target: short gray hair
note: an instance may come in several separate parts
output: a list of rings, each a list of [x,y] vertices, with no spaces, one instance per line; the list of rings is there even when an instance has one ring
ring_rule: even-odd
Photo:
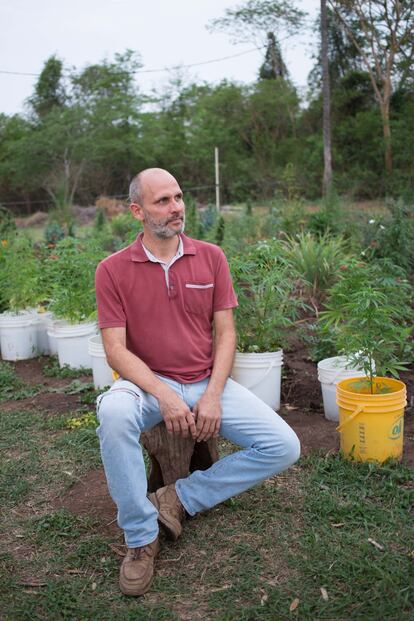
[[[129,198],[131,203],[137,204],[141,204],[143,197],[142,192],[141,175],[142,173],[140,172],[133,178],[130,184],[129,189]]]

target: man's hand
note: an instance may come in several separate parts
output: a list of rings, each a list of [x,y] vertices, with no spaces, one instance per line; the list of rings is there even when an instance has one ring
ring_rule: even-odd
[[[170,389],[158,399],[161,416],[163,417],[168,434],[179,434],[185,438],[189,436],[189,432],[194,440],[196,438],[197,432],[193,413],[186,404],[174,391]]]
[[[205,441],[213,437],[217,437],[219,432],[221,420],[221,404],[220,399],[221,398],[204,393],[193,409],[196,419],[196,437],[197,441]]]

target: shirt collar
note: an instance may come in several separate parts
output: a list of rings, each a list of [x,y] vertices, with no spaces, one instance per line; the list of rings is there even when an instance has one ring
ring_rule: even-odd
[[[147,254],[144,248],[142,243],[142,239],[143,233],[141,232],[138,236],[134,243],[130,246],[130,250],[131,260],[137,262],[147,262],[151,260]],[[182,255],[196,255],[196,248],[194,244],[192,239],[182,234],[181,233],[180,238],[179,252],[182,244]]]

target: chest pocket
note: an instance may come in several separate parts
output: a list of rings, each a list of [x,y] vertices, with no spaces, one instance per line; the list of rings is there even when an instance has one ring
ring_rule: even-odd
[[[202,314],[211,312],[213,303],[214,284],[210,282],[186,282],[184,290],[184,307],[187,312],[197,314]]]

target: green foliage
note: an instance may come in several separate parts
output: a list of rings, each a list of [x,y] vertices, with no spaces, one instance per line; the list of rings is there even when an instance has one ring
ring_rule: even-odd
[[[198,239],[202,239],[203,235],[203,231],[198,210],[195,199],[190,195],[185,200],[186,207],[185,216],[185,232],[191,237]]]
[[[330,291],[325,311],[321,315],[321,320],[327,327],[332,326],[334,339],[339,353],[348,356],[352,364],[363,368],[372,383],[375,373],[379,376],[390,374],[398,378],[398,371],[405,369],[407,364],[413,360],[413,347],[408,343],[408,338],[413,329],[414,313],[410,305],[413,293],[413,289],[406,279],[399,272],[397,267],[388,262],[369,264],[354,260],[343,266],[342,277]]]
[[[284,33],[297,34],[300,30],[303,24],[305,13],[296,8],[293,4],[284,0],[248,0],[244,4],[233,8],[226,8],[224,17],[211,20],[209,28],[213,30],[225,31],[229,31],[237,41],[250,41],[258,34],[266,35],[269,31],[275,32],[281,29]]]
[[[6,362],[0,361],[0,402],[8,399],[19,400],[31,396],[39,392],[39,386],[29,386],[17,376],[14,368],[12,364]]]
[[[13,312],[17,312],[35,306],[40,302],[44,300],[45,292],[40,290],[42,266],[39,259],[29,238],[21,235],[17,235],[0,247],[0,300],[5,308]]]
[[[283,261],[283,250],[279,241],[273,240],[263,241],[250,246],[244,253],[232,257],[230,261],[230,267],[239,305],[235,312],[238,337],[238,350],[244,352],[262,352],[275,351],[286,345],[288,337],[288,330],[297,316],[299,304],[294,295],[294,282],[289,275],[289,266]]]
[[[96,233],[100,233],[104,230],[106,223],[106,216],[104,211],[102,208],[98,208],[94,221],[94,230]]]
[[[16,225],[11,213],[8,209],[0,204],[0,243],[8,240],[9,237],[15,234],[16,230]]]
[[[286,261],[291,268],[290,277],[300,279],[306,298],[312,300],[314,304],[320,302],[326,292],[334,283],[338,276],[340,267],[347,259],[347,248],[342,238],[333,237],[326,233],[316,238],[309,233],[300,233],[295,236],[289,237],[283,243],[284,254]]]
[[[131,214],[129,213],[120,214],[111,220],[110,225],[110,229],[113,235],[118,238],[124,243],[130,243],[135,240],[142,227],[141,223],[137,220],[133,218]]]
[[[402,200],[388,202],[388,207],[391,215],[380,216],[370,219],[365,229],[366,233],[366,240],[367,247],[366,254],[371,258],[388,258],[395,264],[403,268],[411,273],[414,273],[414,206],[405,204]]]
[[[94,283],[94,274],[99,261],[106,256],[93,239],[89,239],[81,241],[71,237],[67,237],[59,242],[56,246],[54,253],[50,255],[46,264],[47,274],[50,285],[51,300],[49,308],[57,318],[65,319],[71,323],[76,323],[95,318],[96,314],[96,307]]]
[[[337,352],[337,346],[335,342],[334,332],[333,328],[325,326],[317,322],[304,327],[299,330],[298,335],[306,345],[309,353],[309,358],[316,363],[327,358],[336,356]]]
[[[72,378],[80,377],[78,375],[91,374],[91,369],[84,368],[80,368],[74,369],[65,364],[62,368],[59,364],[58,358],[54,356],[49,356],[42,368],[42,372],[45,377]]]
[[[49,222],[45,228],[44,235],[45,240],[47,244],[55,245],[59,241],[65,237],[65,232],[61,225],[56,222]]]
[[[32,522],[32,533],[37,544],[57,544],[65,539],[71,539],[79,536],[86,530],[90,528],[91,524],[91,519],[77,517],[65,509],[62,509],[53,513],[34,518]]]
[[[37,115],[41,118],[45,117],[54,107],[60,107],[64,105],[66,98],[65,88],[63,84],[63,62],[55,56],[51,56],[46,62],[38,79],[35,85],[35,93],[29,101]]]
[[[220,246],[224,245],[223,244],[225,233],[225,221],[222,215],[221,214],[218,218],[216,227],[215,238],[215,243]]]

